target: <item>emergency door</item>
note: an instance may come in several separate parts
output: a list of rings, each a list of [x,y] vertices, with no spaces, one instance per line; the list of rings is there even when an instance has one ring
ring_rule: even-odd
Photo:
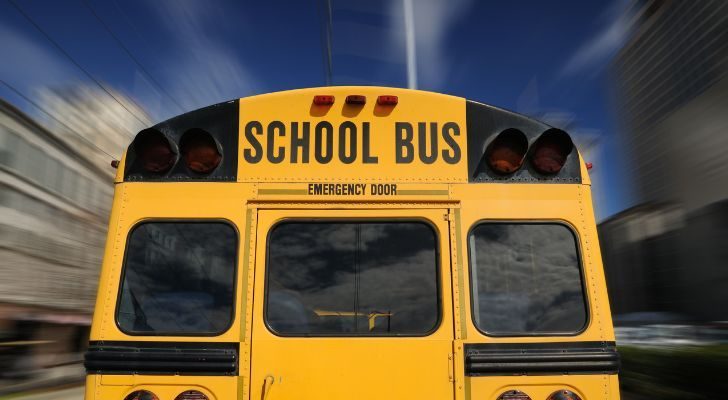
[[[258,210],[255,268],[250,391],[252,399],[280,400],[325,399],[329,400],[382,399],[452,399],[454,393],[451,358],[453,338],[449,236],[445,209],[373,210],[271,210]]]

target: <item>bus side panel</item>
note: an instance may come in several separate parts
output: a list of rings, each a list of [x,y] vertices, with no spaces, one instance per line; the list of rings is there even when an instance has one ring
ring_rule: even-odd
[[[462,200],[462,209],[455,226],[459,226],[461,251],[453,244],[453,250],[462,261],[463,265],[458,273],[463,289],[456,302],[466,310],[459,338],[456,342],[458,370],[466,370],[466,349],[476,347],[487,350],[501,346],[512,348],[522,348],[525,353],[534,348],[557,349],[577,348],[582,344],[593,346],[603,346],[613,352],[614,336],[606,287],[599,248],[589,185],[562,184],[502,184],[472,185],[452,185],[452,198]],[[483,333],[475,325],[473,316],[469,236],[476,225],[489,222],[502,223],[552,223],[566,225],[576,234],[578,252],[581,260],[582,284],[587,304],[587,326],[581,331],[556,335],[532,334],[496,336]],[[544,399],[557,390],[570,390],[584,399],[599,399],[610,400],[619,399],[618,381],[613,362],[609,371],[599,372],[505,372],[468,376],[467,370],[462,379],[464,385],[457,385],[460,399],[495,399],[507,390],[520,390],[535,399]]]
[[[249,250],[255,238],[249,234],[256,218],[245,206],[246,199],[254,198],[254,186],[246,184],[207,183],[117,183],[111,215],[90,341],[99,343],[110,342],[124,345],[153,348],[171,342],[195,345],[194,342],[225,345],[239,344],[237,372],[229,375],[147,375],[143,372],[129,371],[111,374],[102,370],[90,371],[86,383],[86,399],[122,399],[132,391],[144,389],[154,392],[161,399],[173,399],[182,391],[195,389],[207,394],[210,399],[242,399],[243,383],[249,371],[249,338],[249,312],[251,308],[249,269],[244,254],[252,254]],[[140,222],[149,220],[205,220],[226,221],[237,230],[238,240],[234,316],[230,328],[218,336],[176,336],[130,335],[121,331],[116,323],[116,308],[128,236],[130,231]]]
[[[169,400],[174,399],[185,391],[194,390],[204,393],[210,400],[232,400],[238,398],[238,383],[237,377],[210,377],[176,376],[150,376],[138,375],[124,379],[119,379],[119,376],[109,375],[96,375],[87,377],[86,386],[86,400],[98,400],[113,399],[122,400],[131,393],[140,390],[146,390],[152,392],[161,400]]]
[[[119,232],[119,226],[123,211],[125,185],[121,184],[116,184],[114,190],[114,194],[110,217],[98,288],[90,336],[90,341],[102,340],[103,321],[105,317],[106,306],[110,302],[114,302],[116,298],[116,293],[112,292],[112,288],[117,286],[115,283],[118,279],[118,275],[115,267],[119,265],[122,254],[124,249],[123,245],[119,248],[119,235],[124,236],[125,232]]]

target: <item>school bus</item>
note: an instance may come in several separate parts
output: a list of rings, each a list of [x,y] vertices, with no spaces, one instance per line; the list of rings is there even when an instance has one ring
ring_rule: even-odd
[[[116,165],[115,192],[87,358],[86,400],[162,400],[417,399],[496,400],[618,399],[618,359],[597,236],[587,166],[567,133],[516,113],[450,95],[383,87],[321,87],[246,97],[186,113],[139,132]]]

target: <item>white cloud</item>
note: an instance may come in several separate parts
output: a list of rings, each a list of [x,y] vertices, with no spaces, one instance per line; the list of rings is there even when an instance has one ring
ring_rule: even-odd
[[[219,31],[220,22],[227,17],[226,10],[221,6],[208,2],[178,1],[166,0],[152,3],[165,27],[178,39],[169,53],[164,58],[168,68],[164,77],[165,85],[176,99],[188,110],[244,96],[256,92],[255,80],[239,59],[236,51],[212,34]]]
[[[560,72],[560,76],[578,75],[591,70],[593,76],[595,71],[600,71],[604,65],[619,49],[627,38],[630,30],[630,26],[625,8],[624,2],[620,1],[616,1],[606,12],[603,17],[606,21],[602,29],[583,43],[572,55],[563,66]]]

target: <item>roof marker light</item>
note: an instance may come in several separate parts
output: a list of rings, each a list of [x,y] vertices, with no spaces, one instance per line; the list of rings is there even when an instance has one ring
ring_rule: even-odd
[[[313,101],[314,105],[330,105],[334,104],[335,98],[334,96],[330,95],[315,95]]]
[[[351,95],[347,96],[345,101],[347,105],[348,104],[359,105],[364,105],[366,102],[366,97],[362,95]]]
[[[398,97],[393,95],[382,95],[377,97],[377,104],[382,105],[394,105],[398,104]]]

